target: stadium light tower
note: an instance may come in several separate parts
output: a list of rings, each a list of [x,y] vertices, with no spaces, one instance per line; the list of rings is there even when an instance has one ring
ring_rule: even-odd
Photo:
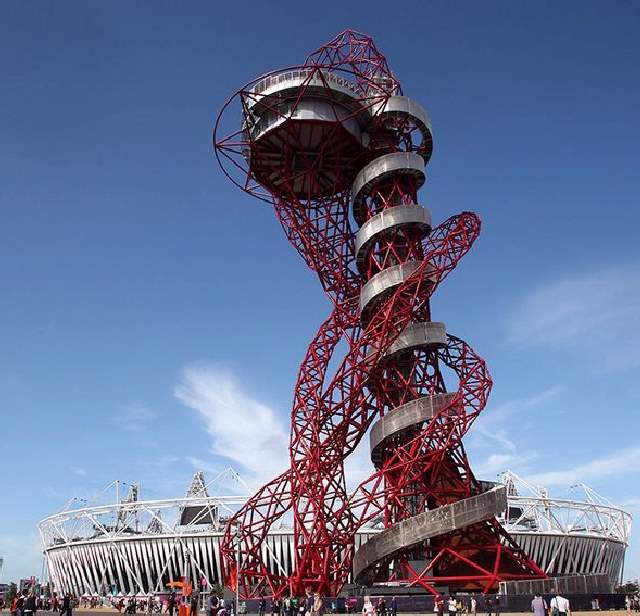
[[[444,323],[431,320],[430,297],[479,236],[480,219],[466,211],[432,227],[431,213],[417,198],[433,148],[431,121],[420,104],[403,95],[400,84],[370,37],[347,30],[309,56],[304,64],[268,73],[244,86],[224,106],[214,128],[215,153],[226,175],[245,191],[271,204],[293,246],[316,275],[334,307],[310,344],[299,371],[293,404],[290,449],[291,468],[260,489],[227,524],[221,551],[229,584],[237,578],[242,596],[300,594],[307,586],[335,596],[351,574],[357,583],[389,582],[418,585],[435,594],[437,586],[489,591],[501,581],[545,576],[500,527],[494,516],[506,508],[505,487],[488,488],[473,477],[461,439],[485,405],[492,383],[485,363],[466,342],[448,332]],[[294,520],[295,552],[287,574],[274,573],[268,550],[267,532],[287,515]],[[374,473],[349,494],[342,463],[368,433]],[[356,551],[353,538],[358,527],[380,519],[386,529]],[[242,528],[243,561],[238,571],[235,557],[234,528]],[[457,378],[456,389],[446,391],[445,368]],[[345,344],[347,353],[338,361],[334,356]],[[328,373],[331,359],[336,359],[336,372]]]

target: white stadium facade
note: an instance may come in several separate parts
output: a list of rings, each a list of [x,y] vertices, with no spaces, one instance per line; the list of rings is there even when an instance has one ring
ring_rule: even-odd
[[[130,486],[124,499],[117,493],[112,504],[88,505],[76,499],[63,510],[41,521],[39,527],[49,580],[57,591],[69,591],[77,595],[89,594],[94,595],[162,592],[169,582],[179,580],[188,554],[200,576],[209,586],[219,583],[221,578],[220,543],[225,522],[247,499],[243,496],[211,496],[202,472],[195,475],[186,497],[163,500],[140,500],[136,486]],[[502,523],[519,544],[549,576],[605,574],[613,587],[621,576],[631,529],[631,515],[608,502],[586,486],[580,484],[580,498],[560,499],[550,497],[546,490],[529,485],[514,474],[506,471],[501,477],[508,489],[508,509],[499,517]],[[263,548],[265,558],[276,572],[288,573],[291,569],[293,535],[291,529],[283,525],[272,530]],[[356,538],[357,548],[380,529],[373,526],[361,529]],[[110,485],[118,492],[119,481]],[[235,474],[229,468],[225,475]]]

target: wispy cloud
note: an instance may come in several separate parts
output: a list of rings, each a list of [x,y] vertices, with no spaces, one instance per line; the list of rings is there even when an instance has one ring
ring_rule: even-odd
[[[87,475],[87,473],[85,469],[81,467],[73,466],[72,466],[70,470],[74,474],[78,476],[83,477]]]
[[[633,367],[640,363],[640,356],[636,351],[640,337],[640,263],[634,263],[627,266],[604,269],[579,275],[550,283],[535,290],[523,299],[513,312],[508,324],[508,338],[512,343],[523,346],[542,346],[573,349],[579,351],[598,350],[605,363],[604,367],[611,370]]]
[[[509,401],[492,408],[488,408],[481,416],[470,433],[469,441],[470,449],[474,452],[477,463],[474,467],[476,474],[480,477],[490,478],[505,470],[524,471],[539,457],[539,452],[534,447],[519,445],[511,435],[512,426],[522,426],[522,421],[517,417],[523,413],[538,408],[547,402],[556,398],[564,389],[560,386],[553,386],[530,396]]]
[[[624,509],[637,511],[640,510],[640,497],[636,497],[630,498],[620,503],[619,506]]]
[[[597,458],[564,470],[545,472],[530,475],[526,478],[534,483],[547,486],[566,486],[581,482],[586,482],[607,477],[628,475],[640,471],[640,446],[623,450],[607,456]]]
[[[256,400],[246,393],[231,374],[212,366],[191,366],[184,370],[181,382],[174,390],[175,397],[186,406],[196,411],[203,421],[212,440],[211,453],[234,462],[250,473],[249,482],[270,480],[288,466],[288,435],[281,420],[272,408]]]
[[[272,408],[249,395],[229,372],[210,366],[192,366],[183,371],[182,381],[174,390],[175,396],[186,406],[196,411],[204,421],[212,440],[212,453],[231,461],[233,467],[241,467],[250,472],[251,476],[243,476],[253,488],[257,483],[270,480],[289,466],[289,445],[288,426],[284,418],[278,415]],[[374,471],[369,455],[368,436],[364,435],[360,445],[345,462],[345,472],[348,489],[353,488]],[[210,479],[224,470],[227,465],[216,460],[206,460],[191,456],[186,458],[195,469],[207,471]],[[234,492],[245,493],[246,487],[227,481],[223,484]]]
[[[134,432],[140,432],[148,429],[157,418],[158,414],[144,405],[136,402],[126,405],[116,416],[114,420],[122,430]]]
[[[564,388],[560,385],[554,385],[536,393],[530,395],[526,397],[509,400],[494,407],[490,406],[482,413],[479,423],[484,426],[491,425],[502,425],[506,420],[511,419],[516,415],[525,412],[542,405],[548,401],[556,398],[563,392]]]

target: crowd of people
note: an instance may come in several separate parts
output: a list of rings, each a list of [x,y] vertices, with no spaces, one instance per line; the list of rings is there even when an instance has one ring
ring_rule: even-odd
[[[55,594],[51,597],[37,596],[33,590],[26,589],[16,594],[11,601],[9,605],[5,605],[4,599],[0,599],[0,612],[8,606],[11,616],[36,616],[37,611],[50,611],[59,612],[61,616],[71,616],[76,603],[70,593],[66,593],[60,598]]]
[[[242,602],[236,607],[234,600],[227,600],[212,591],[201,603],[198,589],[187,600],[173,590],[164,596],[136,595],[109,597],[87,596],[76,598],[67,593],[60,597],[54,593],[51,597],[38,596],[31,590],[22,590],[8,604],[0,597],[0,612],[7,608],[12,616],[35,616],[38,611],[60,612],[60,616],[72,616],[73,608],[92,609],[102,606],[114,607],[121,614],[142,614],[165,613],[169,616],[178,616],[179,606],[186,602],[191,607],[191,615],[205,612],[206,616],[236,616],[248,613],[246,602]],[[325,600],[319,592],[307,588],[303,597],[288,595],[281,599],[275,598],[268,600],[262,595],[255,606],[258,616],[323,616],[343,611],[342,604],[339,611],[335,598],[326,606]],[[488,616],[500,616],[501,596],[462,594],[452,595],[436,597],[432,611],[439,616],[477,616],[479,612]],[[349,614],[361,612],[362,616],[397,616],[398,608],[397,598],[361,596],[344,598],[344,610]],[[533,616],[571,616],[571,608],[569,600],[558,593],[553,592],[550,601],[539,595],[534,595],[530,605]],[[626,612],[640,612],[640,595],[627,595],[625,602]],[[595,597],[591,602],[591,610],[602,610],[599,600]],[[361,600],[362,608],[358,610]]]
[[[365,616],[388,616],[396,616],[397,612],[397,602],[396,597],[392,597],[387,607],[387,605],[385,597],[381,597],[374,603],[369,596],[365,596],[363,604],[362,613]]]
[[[631,611],[640,612],[640,594],[631,594],[626,596],[625,603],[626,610],[629,614]]]
[[[324,616],[325,610],[324,600],[319,592],[312,592],[311,588],[307,588],[304,597],[300,597],[288,595],[281,599],[273,598],[270,603],[270,610],[271,616]],[[267,612],[267,602],[264,597],[260,597],[258,604],[258,616],[264,616]],[[335,613],[335,605],[333,610]]]

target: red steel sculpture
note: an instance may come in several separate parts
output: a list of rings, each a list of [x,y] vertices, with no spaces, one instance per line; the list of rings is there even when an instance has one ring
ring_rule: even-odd
[[[309,56],[303,65],[271,72],[247,84],[224,104],[214,130],[215,154],[225,174],[242,189],[272,205],[288,239],[318,277],[333,307],[309,346],[299,371],[293,401],[289,469],[261,488],[229,522],[223,538],[222,556],[226,581],[246,598],[301,593],[308,586],[334,597],[351,575],[358,584],[393,581],[421,587],[437,595],[436,586],[489,591],[500,581],[544,577],[543,572],[518,547],[494,518],[506,508],[506,488],[478,482],[470,466],[461,440],[486,403],[492,382],[485,363],[466,342],[447,332],[444,323],[431,321],[430,297],[479,236],[481,220],[472,212],[463,212],[432,228],[430,211],[417,202],[433,147],[429,115],[414,101],[402,95],[401,86],[371,38],[348,29]],[[354,489],[347,490],[343,463],[368,432],[374,473]],[[293,522],[295,550],[288,563],[278,560],[268,544],[268,531],[284,520]],[[366,523],[376,523],[384,529],[355,551],[354,533]],[[235,533],[240,539],[240,563],[236,562]],[[458,383],[448,391],[446,385],[455,375]]]

